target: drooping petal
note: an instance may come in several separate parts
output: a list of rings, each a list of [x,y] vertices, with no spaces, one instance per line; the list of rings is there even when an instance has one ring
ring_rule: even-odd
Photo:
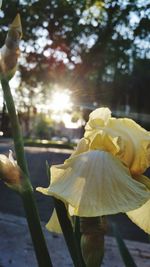
[[[147,233],[150,234],[150,201],[149,199],[146,203],[139,208],[132,211],[126,213],[129,218],[137,225]]]
[[[74,215],[88,217],[92,217],[129,211],[139,207],[145,203],[150,198],[150,194],[147,190],[146,186],[132,178],[128,169],[122,163],[109,153],[95,150],[93,151],[86,152],[67,160],[68,161],[64,164],[51,167],[51,183],[48,189],[39,188],[38,191],[54,196],[69,204],[72,208]]]
[[[46,225],[47,230],[51,232],[54,232],[59,234],[62,233],[61,227],[59,223],[58,217],[57,216],[55,208],[54,210],[51,217],[50,218],[47,224]]]
[[[131,220],[147,233],[150,234],[150,201],[149,199],[146,203],[139,208],[126,213]],[[136,180],[144,184],[150,192],[150,178],[147,177],[143,175],[141,175],[134,178],[136,179]]]
[[[101,108],[94,111],[94,117],[92,116],[89,117],[89,120],[85,128],[85,138],[89,139],[91,149],[98,149],[102,150],[107,151],[116,156],[129,168],[132,174],[142,174],[150,165],[150,133],[143,128],[132,120],[127,118],[121,119],[116,119],[109,116],[106,110],[106,119],[105,123],[103,119],[104,118],[104,114],[105,109],[101,109]],[[107,140],[107,142],[103,142],[103,140]]]

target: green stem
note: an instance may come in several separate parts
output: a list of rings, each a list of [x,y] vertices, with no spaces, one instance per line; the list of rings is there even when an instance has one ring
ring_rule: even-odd
[[[29,174],[27,164],[25,157],[23,141],[21,132],[19,122],[14,103],[8,81],[2,78],[1,82],[5,100],[8,111],[10,118],[11,123],[15,149],[17,162],[24,174],[23,177],[24,181],[23,182],[23,192],[21,195],[25,210],[28,224],[34,247],[39,267],[52,267],[51,259],[50,258],[41,226],[39,216],[34,198],[32,186],[29,179]]]
[[[50,256],[49,256],[46,244],[43,234],[42,229],[40,223],[40,221],[35,203],[35,200],[33,194],[31,194],[30,189],[29,191],[25,191],[22,196],[22,198],[25,210],[29,228],[31,233],[33,243],[39,267],[52,267]]]
[[[68,217],[67,211],[63,202],[53,197],[55,207],[60,225],[61,225],[62,231],[64,235],[65,240],[73,262],[75,267],[83,267],[82,263],[81,252],[80,254],[80,249],[78,246],[73,230],[71,223]]]

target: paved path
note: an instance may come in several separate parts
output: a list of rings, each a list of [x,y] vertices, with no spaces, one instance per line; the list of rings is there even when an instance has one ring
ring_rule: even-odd
[[[37,264],[35,256],[32,245],[32,242],[30,237],[25,219],[17,216],[0,213],[0,267],[37,267]],[[42,222],[44,232],[47,242],[53,265],[53,267],[73,267],[67,248],[62,235],[58,235],[50,233],[46,230]],[[105,254],[103,263],[101,267],[124,267],[115,239],[111,237],[105,237]],[[150,267],[150,252],[149,254],[150,245],[138,242],[126,241],[126,245],[127,245],[138,267]]]

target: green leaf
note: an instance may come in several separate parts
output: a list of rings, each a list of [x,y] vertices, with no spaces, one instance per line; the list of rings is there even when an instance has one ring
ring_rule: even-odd
[[[81,255],[80,250],[80,249],[77,244],[73,230],[71,222],[68,217],[68,214],[65,206],[63,202],[55,198],[53,198],[55,207],[57,214],[59,222],[61,226],[64,237],[69,251],[73,262],[75,267],[83,267],[82,262],[82,260],[80,256]]]
[[[64,203],[61,201],[53,197],[54,204],[59,222],[65,239],[69,252],[75,267],[86,267],[82,265],[82,260],[81,256],[80,247],[79,247],[73,231],[73,228],[70,220],[68,217],[68,213]],[[47,173],[50,181],[50,175],[51,177],[50,170],[50,169],[48,164],[46,161]]]
[[[82,266],[85,267],[86,267],[86,266],[83,259],[81,249],[81,237],[80,226],[79,217],[76,216],[75,219],[75,229],[74,227],[75,236],[78,244],[81,260],[82,258]]]
[[[124,263],[126,267],[137,267],[137,266],[134,261],[125,243],[122,238],[120,233],[115,223],[112,223],[112,227],[114,235],[116,239],[120,253],[122,257]]]

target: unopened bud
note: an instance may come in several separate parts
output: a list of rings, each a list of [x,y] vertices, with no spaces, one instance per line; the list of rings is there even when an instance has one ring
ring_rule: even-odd
[[[101,264],[103,259],[104,253],[104,235],[106,231],[106,223],[103,217],[91,217],[89,218],[83,217],[81,218],[80,219],[80,230],[82,235],[81,238],[81,247],[82,255],[86,265],[86,267],[100,267]]]
[[[21,182],[22,178],[21,171],[15,160],[14,160],[12,156],[12,152],[11,150],[8,157],[2,154],[0,154],[0,179],[1,179],[10,187],[15,190],[20,191],[20,190],[22,187]]]
[[[8,33],[5,40],[5,44],[3,46],[0,50],[0,76],[5,78],[10,79],[12,78],[16,70],[17,62],[20,53],[19,50],[19,42],[22,36],[22,28],[21,23],[20,16],[18,13],[17,15],[11,25],[10,25]]]

